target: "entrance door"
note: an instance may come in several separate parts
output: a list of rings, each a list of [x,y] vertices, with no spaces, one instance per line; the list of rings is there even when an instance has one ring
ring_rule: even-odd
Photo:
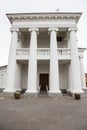
[[[49,74],[40,74],[39,81],[39,85],[41,86],[40,91],[47,91],[46,88],[47,85],[49,90]]]

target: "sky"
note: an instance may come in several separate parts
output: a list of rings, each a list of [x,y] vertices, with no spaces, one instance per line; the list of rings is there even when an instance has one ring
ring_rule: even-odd
[[[10,46],[11,34],[9,30],[10,30],[11,25],[7,17],[6,16],[7,13],[22,13],[39,12],[56,12],[56,9],[59,9],[59,12],[82,12],[82,15],[78,23],[78,30],[77,34],[78,40],[78,44],[77,42],[78,47],[87,48],[87,0],[0,0],[0,66],[7,65],[8,61],[9,50]],[[85,72],[87,72],[87,51],[85,51],[84,54],[84,64]]]

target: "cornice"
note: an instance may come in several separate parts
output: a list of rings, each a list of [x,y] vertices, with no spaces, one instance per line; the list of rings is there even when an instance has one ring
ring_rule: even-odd
[[[77,23],[81,15],[81,13],[32,13],[26,14],[28,13],[25,14],[7,14],[7,16],[11,23],[15,21],[16,20],[20,20],[18,21],[23,20],[31,20],[29,21],[38,20],[52,20],[67,19],[72,19],[76,20]]]

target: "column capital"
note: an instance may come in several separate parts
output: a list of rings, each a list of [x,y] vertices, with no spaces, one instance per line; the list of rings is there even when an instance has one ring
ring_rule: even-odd
[[[29,28],[28,31],[31,32],[33,31],[38,32],[40,30],[37,28]]]
[[[19,29],[17,28],[12,28],[11,27],[10,32],[19,32]]]
[[[78,31],[77,27],[72,27],[68,28],[69,33],[70,32],[73,31],[77,32]]]
[[[53,31],[58,32],[60,30],[57,28],[51,27],[53,28],[49,28],[48,30],[49,32]]]

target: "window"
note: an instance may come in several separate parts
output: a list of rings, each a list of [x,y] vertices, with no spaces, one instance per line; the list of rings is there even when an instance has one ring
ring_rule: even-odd
[[[62,42],[62,36],[57,36],[57,42]]]

